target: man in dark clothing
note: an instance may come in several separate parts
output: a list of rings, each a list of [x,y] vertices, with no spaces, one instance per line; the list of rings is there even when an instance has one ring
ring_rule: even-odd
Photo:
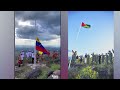
[[[110,63],[113,63],[112,59],[113,61],[113,55],[111,51],[109,51],[108,55],[109,53],[109,57]]]
[[[101,64],[101,55],[99,53],[99,64]]]
[[[82,56],[78,56],[80,57],[80,63],[82,63]]]
[[[87,62],[87,52],[85,55],[85,65]]]
[[[104,61],[105,57],[103,53],[102,54],[102,63],[104,63]]]
[[[87,56],[87,64],[91,63],[89,62],[90,58],[90,57],[89,53]]]
[[[108,64],[108,54],[106,52],[106,64]]]

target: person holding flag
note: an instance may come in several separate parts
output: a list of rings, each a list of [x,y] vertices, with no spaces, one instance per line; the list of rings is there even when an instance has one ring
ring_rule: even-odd
[[[34,52],[32,50],[32,65],[34,62]]]
[[[37,50],[40,55],[47,54],[47,55],[50,55],[50,52],[48,52],[43,46],[41,43],[38,37],[36,38],[36,47],[35,47],[35,50]],[[36,64],[36,60],[34,59]],[[36,53],[35,53],[35,56],[36,56]],[[35,51],[35,52],[37,52]]]
[[[40,42],[39,38],[37,36],[36,41],[36,50],[39,51],[40,54],[48,54],[49,55],[50,54],[43,46]]]

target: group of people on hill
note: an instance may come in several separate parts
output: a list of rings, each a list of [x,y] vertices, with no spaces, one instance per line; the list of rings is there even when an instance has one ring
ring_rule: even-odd
[[[34,52],[29,50],[30,51],[24,52],[26,51],[22,50],[19,55],[18,58],[18,62],[17,63],[19,67],[23,64],[24,60],[24,57],[27,61],[32,60],[31,63],[34,64],[34,61],[35,57],[36,57],[36,61],[38,64],[40,58],[43,62],[44,58],[45,55],[48,56],[49,58],[56,59],[58,56],[58,54],[55,50],[52,54],[51,52],[50,55],[48,55],[44,54],[46,55],[42,54],[38,54],[40,53],[36,52],[36,56],[35,56]]]
[[[102,54],[104,53],[100,54],[96,54],[92,53],[91,55],[86,53],[83,57],[83,55],[78,56],[77,53],[77,51],[73,51],[72,49],[72,57],[71,64],[75,64],[77,60],[81,63],[88,64],[93,63],[91,64],[97,63],[95,64],[100,64],[104,63],[108,64],[109,63],[113,63],[113,60],[114,50],[110,51],[109,49],[108,53]]]
[[[24,50],[22,50],[19,55],[18,58],[18,62],[19,68],[23,63],[25,57],[27,61],[28,60],[32,58],[32,63],[34,63],[34,52],[29,50],[29,52],[28,50],[25,54]]]

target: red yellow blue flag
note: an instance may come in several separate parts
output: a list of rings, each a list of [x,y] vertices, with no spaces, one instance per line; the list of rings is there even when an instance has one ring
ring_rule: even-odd
[[[40,42],[39,38],[37,36],[36,41],[36,50],[37,50],[42,54],[46,54],[50,55],[50,54],[43,46]]]

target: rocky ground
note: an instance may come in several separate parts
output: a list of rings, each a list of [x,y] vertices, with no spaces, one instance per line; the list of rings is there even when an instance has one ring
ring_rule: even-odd
[[[15,79],[60,79],[60,70],[54,70],[54,71],[49,69],[48,65],[47,67],[46,64],[27,64],[25,65],[20,67],[16,66],[15,67],[15,77],[16,75]]]

